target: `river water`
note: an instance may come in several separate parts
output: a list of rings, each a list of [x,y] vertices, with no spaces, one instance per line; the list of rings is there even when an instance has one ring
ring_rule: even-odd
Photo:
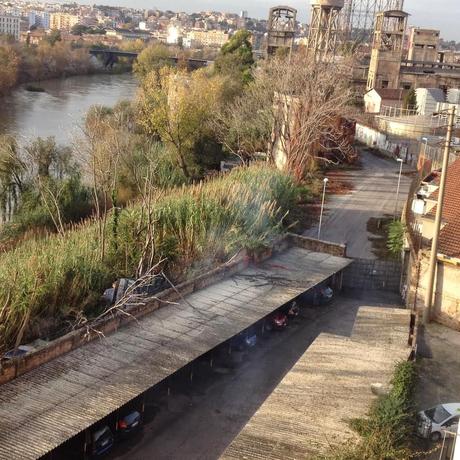
[[[36,137],[43,137],[54,136],[59,144],[71,144],[81,132],[82,119],[92,105],[100,105],[113,106],[120,100],[133,99],[138,83],[131,73],[117,75],[109,75],[105,74],[73,77],[64,79],[44,81],[39,84],[47,92],[29,92],[23,88],[19,88],[9,95],[0,99],[0,133],[8,133],[16,136],[19,143],[23,144]]]

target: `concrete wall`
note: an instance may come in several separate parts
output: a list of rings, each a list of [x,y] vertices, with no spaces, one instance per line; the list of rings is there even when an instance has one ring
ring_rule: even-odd
[[[458,264],[451,261],[439,259],[435,285],[434,304],[432,314],[432,319],[456,330],[460,330],[460,260]],[[425,299],[429,273],[429,252],[422,252],[419,259],[414,252],[406,253],[407,261],[406,284],[407,289],[406,302],[407,307],[412,309],[416,308],[421,314],[425,305]]]
[[[399,149],[399,157],[404,159],[409,164],[416,165],[420,148],[420,142],[407,139],[395,140],[397,139],[392,139],[385,133],[374,128],[372,128],[362,124],[356,124],[356,130],[355,139],[360,142],[371,148],[376,148],[390,157],[395,158],[395,154]]]

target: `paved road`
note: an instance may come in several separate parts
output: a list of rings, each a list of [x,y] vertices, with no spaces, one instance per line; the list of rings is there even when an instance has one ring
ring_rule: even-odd
[[[328,197],[321,235],[321,239],[341,243],[346,243],[348,247],[348,257],[373,259],[377,258],[372,249],[372,234],[367,231],[367,225],[370,219],[388,217],[394,214],[396,203],[396,194],[399,172],[399,165],[396,161],[375,156],[367,151],[362,151],[362,170],[348,171],[343,172],[343,178],[353,184],[354,188],[353,193],[346,195]],[[398,212],[400,213],[406,200],[412,178],[402,175]],[[305,232],[306,236],[317,237],[318,227],[316,226]]]
[[[290,324],[286,331],[269,333],[243,358],[243,362],[236,369],[230,370],[217,366],[215,371],[210,370],[209,365],[196,375],[192,385],[184,378],[172,391],[169,397],[159,397],[161,410],[156,418],[144,427],[143,431],[138,437],[119,445],[109,458],[128,460],[216,460],[286,374],[320,333],[325,332],[347,336],[351,333],[358,308],[363,305],[392,306],[398,305],[397,295],[378,293],[359,293],[359,297],[339,297],[328,307],[304,310],[303,317]]]

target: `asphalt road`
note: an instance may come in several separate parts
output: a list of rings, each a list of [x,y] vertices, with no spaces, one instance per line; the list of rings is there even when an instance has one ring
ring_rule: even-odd
[[[347,256],[356,258],[374,259],[378,257],[373,253],[372,235],[367,229],[368,222],[373,218],[381,218],[393,216],[395,211],[399,170],[399,164],[395,160],[385,159],[374,155],[366,151],[361,151],[362,170],[343,171],[343,179],[352,183],[354,190],[350,194],[327,197],[321,235],[321,239],[338,243],[346,243],[348,247]],[[401,213],[406,200],[412,179],[403,175],[402,177],[397,212]],[[317,237],[318,233],[317,225],[305,232],[305,236]],[[402,170],[407,172],[407,167]]]
[[[263,402],[320,333],[325,332],[347,336],[351,333],[358,308],[363,305],[392,306],[398,305],[397,295],[379,293],[359,293],[359,297],[338,297],[330,306],[303,310],[302,317],[290,323],[287,330],[269,333],[259,340],[255,348],[240,356],[242,362],[233,370],[218,364],[212,370],[206,362],[196,368],[193,383],[185,376],[174,385],[169,396],[164,393],[159,395],[157,403],[160,408],[158,415],[136,437],[118,445],[108,458],[128,460],[214,460],[218,458]]]

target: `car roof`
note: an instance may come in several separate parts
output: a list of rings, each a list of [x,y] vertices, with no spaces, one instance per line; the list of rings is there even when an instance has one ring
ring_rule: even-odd
[[[442,405],[446,411],[450,413],[452,415],[460,415],[460,403],[445,403],[447,404],[442,404]]]

